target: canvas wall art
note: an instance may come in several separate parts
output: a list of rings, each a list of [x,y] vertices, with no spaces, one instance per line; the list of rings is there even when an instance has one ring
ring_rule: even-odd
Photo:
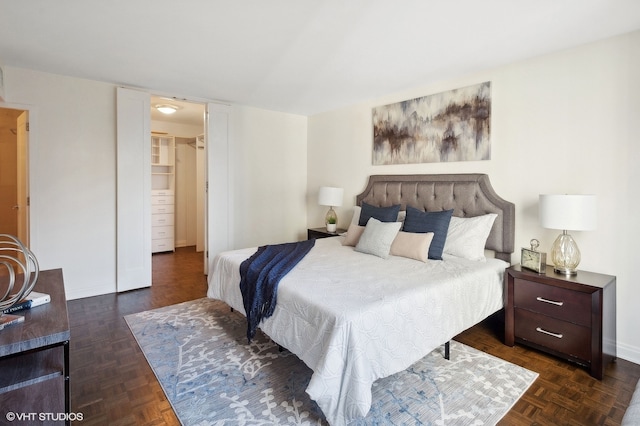
[[[373,165],[442,162],[489,160],[491,154],[490,133],[491,111],[491,81],[479,84],[423,97],[373,108]]]

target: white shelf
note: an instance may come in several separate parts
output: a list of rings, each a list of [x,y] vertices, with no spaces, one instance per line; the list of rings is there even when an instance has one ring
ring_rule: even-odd
[[[152,252],[173,251],[175,247],[174,240],[174,202],[175,174],[175,136],[163,135],[151,135],[151,167],[152,189]]]

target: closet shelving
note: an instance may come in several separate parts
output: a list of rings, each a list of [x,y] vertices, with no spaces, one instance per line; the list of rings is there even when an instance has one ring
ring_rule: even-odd
[[[151,162],[152,184],[152,253],[174,251],[175,247],[174,225],[175,193],[175,136],[152,134],[151,139]]]

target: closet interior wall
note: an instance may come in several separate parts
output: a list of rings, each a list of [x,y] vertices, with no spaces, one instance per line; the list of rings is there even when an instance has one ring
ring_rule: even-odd
[[[196,137],[176,137],[176,177],[175,200],[175,247],[195,246],[197,239],[197,160],[196,151],[197,153]]]

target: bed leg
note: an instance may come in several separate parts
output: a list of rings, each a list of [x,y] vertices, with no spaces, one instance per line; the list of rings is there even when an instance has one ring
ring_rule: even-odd
[[[283,352],[284,350],[284,348],[280,345],[278,345],[278,348],[279,352]]]
[[[445,359],[450,360],[450,341],[447,341],[445,344],[445,356],[444,354]]]
[[[234,312],[234,308],[232,307],[230,307],[230,311],[233,312]]]

